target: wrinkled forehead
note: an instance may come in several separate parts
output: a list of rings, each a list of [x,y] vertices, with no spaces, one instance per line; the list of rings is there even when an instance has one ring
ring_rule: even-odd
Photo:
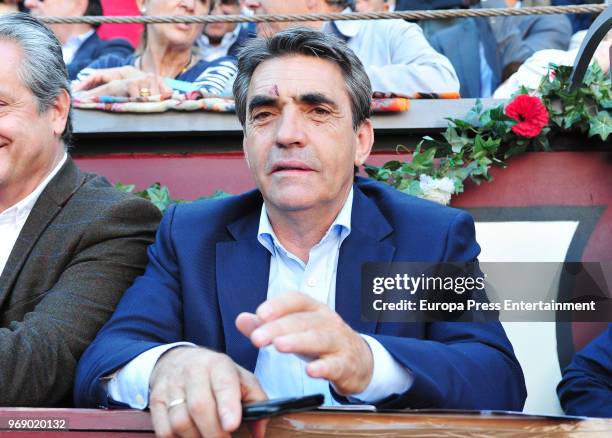
[[[290,55],[267,60],[258,65],[251,78],[247,97],[249,101],[253,95],[267,95],[277,98],[294,98],[309,93],[315,93],[327,96],[337,101],[338,105],[349,104],[349,98],[341,68],[332,61],[314,56],[298,55]]]
[[[0,58],[2,61],[2,67],[3,73],[2,78],[8,78],[9,76],[18,77],[24,58],[24,52],[20,43],[9,38],[0,35]],[[1,79],[0,84],[2,84]]]

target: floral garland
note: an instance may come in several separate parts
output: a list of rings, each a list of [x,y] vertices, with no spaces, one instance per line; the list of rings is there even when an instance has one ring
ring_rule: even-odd
[[[506,106],[501,105],[485,110],[479,99],[463,120],[449,118],[449,126],[437,140],[426,135],[413,151],[403,146],[398,146],[398,151],[403,150],[412,155],[404,162],[397,160],[389,161],[381,167],[366,165],[364,170],[372,178],[386,183],[406,193],[447,205],[452,195],[464,192],[464,181],[469,178],[476,183],[493,180],[489,172],[492,165],[505,167],[507,158],[531,150],[550,151],[549,135],[556,132],[577,131],[591,137],[598,136],[604,142],[612,132],[612,94],[610,80],[597,64],[593,63],[588,70],[583,83],[579,89],[570,93],[567,89],[572,68],[550,64],[548,73],[535,91],[523,87]]]
[[[413,151],[400,145],[398,149],[412,154],[409,161],[390,161],[379,167],[366,165],[365,170],[370,177],[391,185],[401,191],[447,205],[453,194],[464,192],[464,181],[468,178],[477,183],[493,180],[488,171],[492,165],[505,166],[505,160],[512,156],[531,150],[551,150],[548,136],[551,132],[576,130],[590,137],[599,136],[604,142],[612,132],[612,94],[610,81],[595,62],[587,72],[582,87],[571,93],[566,92],[572,67],[550,65],[549,73],[542,80],[537,90],[521,89],[508,105],[485,109],[479,100],[464,119],[449,119],[450,125],[438,140],[426,135]],[[168,187],[155,183],[146,189],[134,194],[149,200],[163,212],[171,203],[187,201],[171,198]],[[217,191],[212,195],[198,199],[214,199],[230,196],[227,192]],[[136,186],[117,183],[115,187],[121,191],[133,192]]]

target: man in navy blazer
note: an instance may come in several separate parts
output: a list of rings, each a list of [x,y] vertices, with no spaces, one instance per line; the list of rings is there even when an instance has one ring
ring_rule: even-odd
[[[563,371],[562,379],[558,386],[557,390],[562,407],[567,414],[574,415],[612,418],[612,324],[609,324],[607,329],[574,356],[573,360]]]
[[[133,52],[133,48],[127,40],[120,38],[115,38],[108,40],[102,40],[96,32],[97,26],[83,23],[79,24],[53,24],[49,26],[53,31],[62,45],[63,56],[68,70],[69,79],[74,81],[80,71],[97,59],[105,55],[112,54],[124,57],[129,55]],[[57,0],[26,0],[24,4],[29,9],[31,14],[38,17],[53,16],[99,16],[103,15],[101,0],[75,0],[71,1]]]
[[[452,63],[460,82],[460,93],[463,98],[490,97],[498,86],[515,72],[523,62],[537,51],[545,49],[554,49],[567,50],[571,35],[571,26],[569,20],[564,15],[549,15],[535,16],[497,17],[493,20],[485,18],[471,18],[456,20],[453,25],[438,29],[427,36],[433,48],[447,57]],[[497,8],[506,7],[505,0],[490,0],[482,7]]]
[[[359,295],[362,263],[373,261],[474,261],[479,253],[472,219],[467,213],[405,195],[386,185],[354,176],[354,166],[363,165],[373,145],[373,130],[370,118],[371,86],[362,64],[344,43],[327,33],[300,28],[282,31],[269,39],[252,39],[239,55],[239,73],[234,84],[237,114],[244,128],[244,153],[259,190],[217,201],[174,206],[168,210],[149,253],[150,261],[146,271],[125,294],[115,313],[81,359],[75,386],[76,405],[92,407],[117,402],[140,408],[150,407],[155,431],[162,436],[198,431],[205,436],[235,431],[241,420],[240,402],[323,392],[328,403],[347,401],[390,407],[492,409],[522,409],[526,394],[522,372],[500,323],[377,323],[362,320]]]

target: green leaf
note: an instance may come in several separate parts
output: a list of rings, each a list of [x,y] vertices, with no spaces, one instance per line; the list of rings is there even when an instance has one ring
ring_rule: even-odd
[[[400,168],[402,164],[401,162],[396,160],[391,160],[393,161],[386,162],[383,166],[382,168],[388,170],[394,171]]]
[[[564,129],[569,129],[576,123],[580,121],[583,117],[584,113],[581,111],[579,111],[574,110],[569,112],[563,117],[563,121],[562,125]]]
[[[451,121],[457,128],[465,130],[472,130],[476,128],[477,127],[470,123],[460,119],[457,119],[447,118],[447,120]]]
[[[434,168],[434,159],[436,151],[436,148],[428,148],[425,152],[415,151],[411,164],[412,169],[414,169],[418,173],[426,173]]]
[[[588,85],[595,83],[604,81],[604,75],[605,75],[603,71],[597,62],[593,62],[589,67],[586,72],[583,80],[583,84]]]
[[[527,148],[527,143],[519,142],[517,142],[517,143],[513,145],[506,151],[504,155],[504,159],[506,160],[510,157],[525,152]]]
[[[376,177],[378,173],[380,168],[376,166],[368,165],[367,164],[363,166],[366,173],[369,177],[374,178]]]
[[[135,185],[131,184],[127,185],[120,182],[117,182],[114,187],[118,190],[124,192],[128,193],[132,193],[135,188]]]
[[[589,127],[590,127],[588,135],[590,137],[597,135],[599,135],[602,140],[606,141],[607,137],[612,133],[612,118],[608,111],[600,111],[596,116],[589,121]]]
[[[480,118],[481,123],[484,129],[490,129],[492,125],[493,125],[497,122],[502,121],[507,119],[504,113],[504,109],[502,105],[489,109],[483,112]]]
[[[465,134],[459,135],[455,128],[448,128],[442,135],[451,146],[452,152],[456,153],[460,153],[462,149],[465,145],[469,143],[469,140]]]
[[[228,197],[233,196],[232,194],[224,191],[217,190],[211,195],[201,197],[197,199],[197,201],[204,200],[211,200],[222,199]]]
[[[468,112],[466,116],[466,122],[477,126],[480,122],[480,117],[483,111],[483,105],[481,100],[477,99],[475,104]]]
[[[408,179],[403,181],[397,189],[401,191],[410,195],[417,196],[422,195],[423,192],[420,186],[420,181],[412,179]]]
[[[173,202],[170,196],[168,188],[166,186],[160,187],[152,187],[146,189],[149,200],[162,211],[163,211]]]

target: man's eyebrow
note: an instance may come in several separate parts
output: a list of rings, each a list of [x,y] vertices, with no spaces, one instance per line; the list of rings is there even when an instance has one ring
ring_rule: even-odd
[[[323,94],[319,93],[305,93],[307,94],[300,95],[297,102],[311,105],[326,104],[331,106],[337,108],[336,102],[331,99]]]
[[[277,100],[279,99],[266,95],[255,95],[251,100],[248,105],[248,114],[252,113],[254,109],[264,106],[273,106],[277,105]]]

